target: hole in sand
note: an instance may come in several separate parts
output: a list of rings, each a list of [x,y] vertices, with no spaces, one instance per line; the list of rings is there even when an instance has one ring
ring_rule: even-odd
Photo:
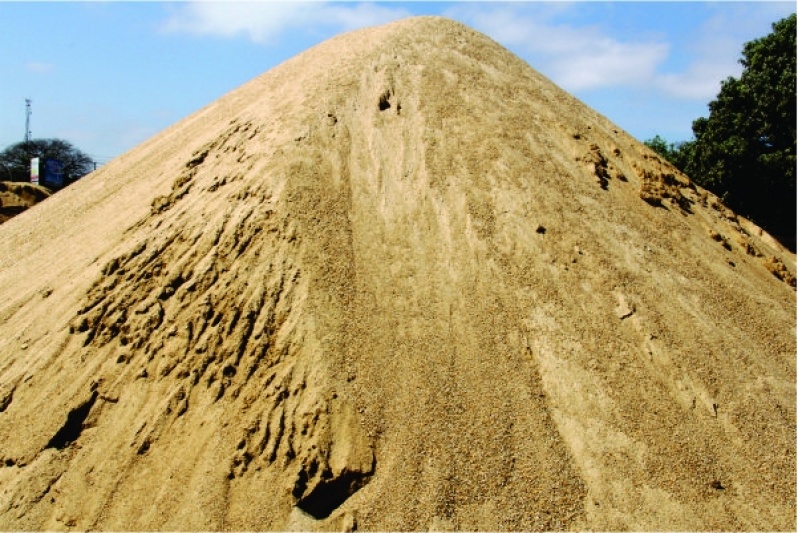
[[[297,506],[303,511],[318,520],[326,518],[352,495],[369,481],[370,477],[357,472],[344,472],[339,476],[335,478],[321,481],[312,491],[297,501]]]
[[[391,96],[389,91],[385,91],[379,98],[378,106],[380,111],[385,111],[391,107],[390,99],[390,95]]]
[[[84,428],[83,424],[96,400],[98,394],[95,390],[90,399],[69,412],[66,422],[50,440],[45,448],[64,449],[70,444],[78,439],[81,433]]]

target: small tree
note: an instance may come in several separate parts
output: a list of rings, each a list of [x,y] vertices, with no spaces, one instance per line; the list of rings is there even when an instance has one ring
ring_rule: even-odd
[[[672,151],[673,143],[669,145],[667,141],[663,138],[657,134],[655,137],[644,141],[644,144],[660,155],[664,157],[669,160],[671,160],[670,156]]]
[[[30,177],[30,162],[32,158],[49,159],[59,160],[63,165],[63,179],[64,185],[70,184],[94,169],[94,161],[86,154],[77,149],[69,142],[59,139],[39,139],[26,142],[21,142],[10,146],[0,153],[0,168],[0,176],[0,180],[23,181],[28,181]]]
[[[683,172],[687,162],[686,158],[688,146],[688,142],[674,143],[669,143],[659,135],[655,135],[655,137],[644,141],[644,144],[663,157]]]

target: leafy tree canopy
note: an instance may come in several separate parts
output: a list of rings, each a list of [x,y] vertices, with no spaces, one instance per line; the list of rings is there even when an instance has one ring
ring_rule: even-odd
[[[694,141],[670,145],[658,136],[645,143],[689,175],[699,184],[719,195],[732,209],[756,222],[794,251],[796,243],[796,18],[794,14],[773,24],[773,31],[769,35],[745,44],[740,61],[744,68],[740,78],[730,77],[723,81],[718,96],[709,105],[709,117],[699,118],[693,122]]]
[[[65,185],[73,182],[94,169],[94,162],[91,157],[77,149],[69,142],[59,139],[39,139],[26,142],[21,142],[8,147],[0,153],[0,180],[21,181],[30,181],[30,162],[32,158],[39,157],[42,161],[46,159],[57,159],[63,164],[63,176]]]

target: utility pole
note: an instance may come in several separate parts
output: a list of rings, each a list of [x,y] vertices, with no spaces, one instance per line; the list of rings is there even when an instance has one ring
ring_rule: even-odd
[[[26,112],[25,135],[25,141],[26,145],[30,142],[31,138],[30,125],[30,117],[32,113],[31,108],[32,99],[25,99],[26,107]]]
[[[26,104],[26,111],[25,134],[25,144],[26,160],[30,163],[32,160],[32,154],[30,140],[31,142],[30,121],[30,117],[32,113],[31,108],[32,99],[26,98],[25,102]],[[38,171],[37,169],[35,179],[38,180]],[[33,176],[31,176],[31,180],[34,180]]]

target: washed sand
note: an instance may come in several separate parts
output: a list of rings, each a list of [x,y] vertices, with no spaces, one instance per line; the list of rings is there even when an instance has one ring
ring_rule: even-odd
[[[201,530],[447,530],[796,530],[795,256],[609,121],[572,97],[487,37],[449,19],[420,17],[338,36],[272,69],[0,227],[0,529]]]

